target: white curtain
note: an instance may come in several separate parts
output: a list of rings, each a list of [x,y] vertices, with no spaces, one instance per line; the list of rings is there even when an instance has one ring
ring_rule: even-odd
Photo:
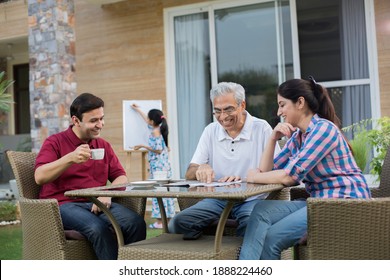
[[[368,59],[367,53],[366,30],[364,0],[342,0],[341,5],[340,26],[341,24],[340,33],[341,37],[342,77],[343,80],[348,80],[369,78]],[[344,127],[360,121],[361,120],[371,118],[371,108],[370,89],[369,85],[359,85],[346,87],[343,94],[343,111],[342,123]]]
[[[211,121],[211,103],[209,97],[210,84],[209,47],[209,33],[207,13],[194,14],[176,17],[174,21],[175,35],[176,86],[177,92],[177,101],[179,144],[180,176],[183,177],[194,152],[201,134],[204,128]]]

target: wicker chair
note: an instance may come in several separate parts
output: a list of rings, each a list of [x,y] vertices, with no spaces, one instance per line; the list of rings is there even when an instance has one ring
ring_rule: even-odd
[[[290,188],[286,188],[280,191],[273,192],[266,198],[273,200],[290,200]],[[238,225],[237,221],[233,219],[228,219],[226,223],[224,231],[224,235],[231,236],[235,236],[236,232],[236,229]],[[201,200],[199,199],[188,199],[178,198],[178,204],[181,211],[195,204]],[[215,220],[209,227],[205,229],[204,234],[209,235],[214,235],[218,224],[218,220]],[[287,141],[286,139],[282,139],[277,141],[281,149]]]
[[[290,200],[290,188],[285,187],[284,189],[270,193],[266,200]],[[224,235],[229,236],[236,236],[236,230],[238,226],[238,222],[233,219],[227,219],[226,224],[224,230]],[[183,210],[195,204],[201,200],[197,199],[188,199],[178,198],[178,202],[180,210]],[[218,220],[214,220],[204,231],[203,234],[208,235],[215,235],[216,229],[218,224]],[[282,259],[287,260],[292,258],[292,249],[288,249],[282,252]],[[282,148],[288,140],[284,139],[278,141],[279,146]]]
[[[290,198],[290,192],[289,188],[285,188],[282,190],[273,192],[267,197],[267,201],[268,199],[277,200],[289,200]],[[225,226],[224,235],[229,236],[235,236],[238,223],[236,220],[232,219],[228,219]],[[178,198],[178,204],[181,211],[189,207],[190,207],[200,201],[200,199],[196,199]],[[207,235],[214,235],[218,224],[218,220],[215,220],[215,221],[211,223],[209,227],[204,230],[204,234]]]
[[[331,199],[307,198],[308,208],[308,225],[307,242],[299,245],[295,246],[295,259],[390,259],[390,148],[389,148],[382,167],[382,172],[379,187],[370,188],[373,199]],[[291,188],[291,198],[306,198],[308,193],[304,193],[304,188]]]
[[[278,200],[290,200],[290,193],[289,188],[285,188],[279,191],[271,192],[267,198],[267,199]],[[229,218],[231,219],[227,219],[224,230],[224,236],[235,236],[238,223],[236,220]],[[178,203],[181,211],[193,205],[199,201],[199,199],[190,199],[178,198]],[[204,230],[203,235],[215,235],[216,230],[219,220],[215,220]],[[288,260],[292,259],[293,254],[291,249],[287,249],[282,252],[281,258],[284,260]]]
[[[53,199],[38,199],[40,188],[35,182],[34,175],[34,169],[36,154],[31,152],[25,152],[7,151],[7,155],[16,179],[20,196],[19,201],[22,221],[23,243],[23,259],[96,259],[96,256],[90,244],[79,232],[64,230],[60,214],[57,200]],[[145,213],[146,199],[137,198],[131,199],[122,199],[118,202],[135,211],[143,217]]]

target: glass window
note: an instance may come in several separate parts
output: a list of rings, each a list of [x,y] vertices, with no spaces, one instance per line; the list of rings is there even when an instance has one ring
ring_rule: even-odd
[[[310,75],[314,76],[317,81],[324,82],[326,87],[328,82],[341,81],[341,86],[331,89],[330,93],[338,103],[337,112],[344,126],[348,126],[361,120],[371,118],[371,102],[368,60],[365,14],[364,0],[331,0],[327,1],[299,0],[297,4],[297,13],[301,77],[306,78]],[[359,85],[350,86],[352,81],[360,79]]]
[[[371,110],[370,101],[371,97],[369,85],[360,85],[356,86],[351,86],[328,88],[330,96],[335,107],[336,113],[340,119],[342,123],[342,128],[350,125],[361,120],[371,118]]]
[[[277,116],[277,106],[275,90],[279,82],[284,80],[288,76],[292,76],[291,28],[288,1],[282,1],[280,7],[276,9],[274,1],[260,4],[221,9],[215,11],[215,27],[218,81],[232,81],[243,85],[246,91],[247,110],[251,115],[267,120],[274,127],[279,120]],[[276,10],[280,11],[285,16],[281,26],[279,26]],[[284,41],[284,45],[279,44]]]
[[[366,35],[366,29],[364,4],[364,0],[330,0],[326,1],[300,0],[297,3],[297,9],[298,29],[301,75],[303,78],[313,75],[317,81],[326,81],[345,80],[369,78]]]

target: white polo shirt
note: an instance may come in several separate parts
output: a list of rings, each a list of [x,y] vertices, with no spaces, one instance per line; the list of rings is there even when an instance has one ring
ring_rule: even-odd
[[[264,150],[272,132],[271,126],[264,120],[252,116],[247,112],[246,118],[244,126],[239,135],[234,139],[228,135],[224,128],[217,121],[210,124],[205,128],[201,136],[195,152],[190,163],[201,164],[209,164],[213,169],[215,173],[215,179],[217,180],[225,176],[239,176],[242,178],[246,178],[248,170],[258,167]],[[275,154],[279,153],[280,149],[276,143]]]

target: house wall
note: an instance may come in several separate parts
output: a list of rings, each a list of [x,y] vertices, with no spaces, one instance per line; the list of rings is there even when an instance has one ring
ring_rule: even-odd
[[[164,34],[163,9],[176,6],[202,2],[197,0],[130,0],[102,6],[94,5],[86,1],[81,0],[75,1],[76,27],[76,65],[77,87],[78,93],[91,92],[105,99],[105,115],[106,124],[102,134],[104,138],[111,142],[122,163],[126,163],[126,154],[123,150],[122,100],[137,99],[162,99],[163,111],[167,113],[167,102],[165,79]],[[378,57],[381,97],[381,115],[390,115],[390,61],[390,1],[386,0],[375,0],[375,7],[377,32]],[[129,175],[131,179],[140,179],[141,175],[140,165],[140,158],[133,157],[134,164]]]
[[[378,66],[379,76],[380,96],[381,112],[381,116],[390,116],[390,1],[386,0],[374,0],[375,10],[375,19],[376,31],[378,54]]]
[[[167,113],[167,102],[165,80],[164,33],[163,8],[199,2],[191,0],[130,0],[102,6],[90,4],[86,1],[75,1],[76,29],[76,65],[77,93],[90,92],[99,96],[105,101],[105,126],[101,135],[110,142],[124,165],[126,161],[126,154],[123,150],[122,100],[148,100],[161,99],[164,113]],[[141,180],[141,153],[132,155],[132,167],[129,176],[132,180]]]
[[[5,48],[7,43],[10,41],[18,40],[16,41],[25,40],[27,43],[28,29],[28,18],[27,1],[20,0],[16,1],[1,3],[0,6],[0,43],[2,48]],[[6,78],[10,80],[14,80],[12,68],[14,65],[19,64],[28,63],[28,55],[27,51],[21,52],[18,49],[18,52],[13,54],[15,60],[9,61],[0,61],[0,71],[6,71]],[[15,129],[14,125],[14,120],[13,107],[11,107],[10,113],[2,115],[0,112],[0,135],[14,134]],[[8,92],[13,93],[13,85],[11,85]],[[14,52],[15,49],[11,50]]]
[[[161,99],[163,103],[163,109],[167,114],[165,75],[163,8],[208,1],[196,0],[129,0],[103,6],[92,4],[86,0],[75,0],[76,64],[77,93],[90,92],[102,97],[105,101],[106,125],[102,133],[103,137],[111,142],[121,161],[125,166],[126,156],[122,146],[123,131],[122,114],[122,100],[135,99]],[[377,45],[378,49],[378,64],[380,93],[381,115],[390,115],[390,0],[374,0]],[[5,39],[26,37],[28,33],[27,1],[21,0],[0,4],[0,42]],[[134,164],[129,178],[136,180],[141,179],[140,158],[134,157]]]
[[[27,1],[23,1],[14,1],[3,3],[1,4],[0,15],[0,40],[11,38],[15,38],[27,36],[28,32],[28,18]]]

